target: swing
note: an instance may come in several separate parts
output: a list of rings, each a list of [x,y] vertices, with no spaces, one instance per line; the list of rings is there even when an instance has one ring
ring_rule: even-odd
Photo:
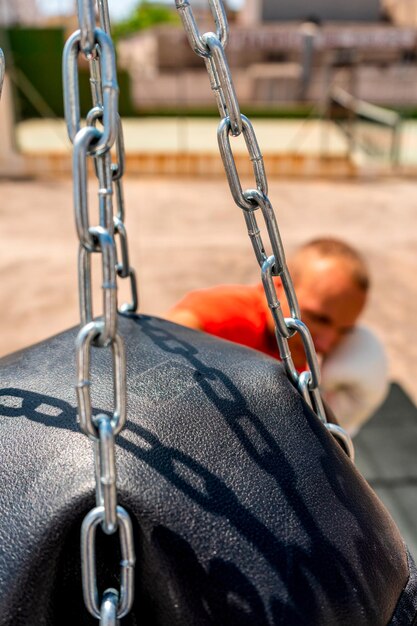
[[[98,0],[100,29],[96,27],[94,0],[78,0],[80,29],[69,38],[64,52],[64,76],[67,125],[74,147],[74,200],[79,247],[81,329],[73,329],[2,359],[0,522],[0,613],[2,626],[52,626],[137,624],[148,626],[314,624],[320,625],[413,624],[417,613],[417,571],[390,516],[353,465],[350,439],[339,427],[329,425],[319,391],[319,376],[312,339],[301,320],[270,200],[261,157],[250,121],[240,114],[224,52],[227,36],[227,24],[221,0],[210,0],[218,32],[199,35],[188,0],[175,0],[194,49],[204,57],[221,114],[219,142],[233,196],[244,215],[275,322],[282,361],[151,316],[136,314],[137,300],[135,274],[129,263],[122,188],[123,144],[117,108],[117,83],[106,0]],[[243,132],[254,167],[257,189],[243,192],[230,148],[230,137]],[[93,103],[86,125],[81,128],[77,81],[77,57],[83,51],[90,63]],[[93,159],[99,186],[99,226],[90,226],[87,199],[87,158]],[[91,254],[100,254],[103,277],[103,316],[95,319],[92,308]],[[299,375],[293,366],[287,339],[295,332],[302,333],[309,369]],[[271,277],[280,275],[294,316],[284,320]],[[117,277],[131,281],[132,301],[117,311]],[[255,218],[255,208],[261,208],[274,254],[267,256]],[[116,141],[118,158],[112,163],[110,148]],[[116,217],[113,210],[113,187],[117,203]],[[120,253],[116,255],[115,238],[120,241]],[[77,379],[77,401],[72,381]]]

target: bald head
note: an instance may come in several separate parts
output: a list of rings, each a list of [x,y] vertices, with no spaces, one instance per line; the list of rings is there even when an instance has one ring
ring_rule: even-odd
[[[325,356],[331,352],[354,326],[365,305],[370,282],[367,268],[363,259],[352,247],[336,239],[324,238],[311,241],[298,249],[291,257],[288,264],[291,273],[301,312],[301,318],[309,327],[317,352]],[[305,356],[301,340],[296,334],[290,341],[291,348],[296,357],[299,352],[300,363]],[[284,315],[289,315],[288,303],[284,300],[282,304]]]
[[[346,278],[351,280],[352,284],[365,293],[369,290],[370,280],[368,269],[362,256],[352,247],[348,244],[340,240],[328,237],[313,240],[299,247],[296,251],[290,258],[288,263],[292,278],[295,284],[299,283],[306,272],[310,272],[313,267],[318,270],[333,267],[337,267]]]

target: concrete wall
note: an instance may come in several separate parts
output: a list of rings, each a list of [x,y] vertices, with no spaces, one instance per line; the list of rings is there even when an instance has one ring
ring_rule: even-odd
[[[376,21],[380,17],[380,0],[350,0],[343,2],[339,0],[302,0],[263,0],[262,13],[262,18],[264,21],[285,20],[303,20],[314,17],[324,20]]]

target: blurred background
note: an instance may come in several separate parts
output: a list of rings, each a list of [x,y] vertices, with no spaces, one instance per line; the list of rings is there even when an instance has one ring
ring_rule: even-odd
[[[227,7],[231,36],[226,50],[242,112],[252,119],[265,162],[271,197],[288,254],[309,238],[325,235],[339,236],[358,248],[368,260],[374,284],[364,320],[383,339],[390,361],[391,390],[383,407],[355,439],[359,467],[393,513],[416,556],[417,468],[415,457],[417,442],[417,391],[414,372],[416,361],[417,249],[417,0],[352,0],[348,3],[318,0],[229,0]],[[203,61],[191,51],[172,1],[161,3],[133,0],[109,0],[119,70],[120,104],[126,143],[125,193],[131,262],[137,271],[142,312],[161,315],[188,290],[223,283],[256,283],[260,278],[240,210],[233,204],[218,151],[216,131],[219,119]],[[6,76],[0,107],[0,175],[2,355],[13,352],[78,323],[77,246],[72,207],[71,148],[63,118],[61,58],[65,39],[77,26],[73,0],[0,0],[0,46],[6,55]],[[253,187],[252,168],[243,142],[236,138],[233,149],[244,183]],[[88,64],[80,58],[79,76],[83,115],[91,108]],[[214,28],[207,0],[191,0],[202,33]],[[91,182],[90,207],[96,206],[97,184]]]
[[[407,171],[417,166],[417,79],[417,6],[415,0],[356,0],[345,6],[325,0],[282,2],[262,0],[229,0],[228,13],[231,30],[227,53],[240,103],[248,115],[282,121],[278,135],[273,135],[263,148],[273,161],[273,171],[302,174],[304,168],[319,174],[347,173],[372,168]],[[148,1],[122,0],[110,4],[118,53],[121,114],[135,120],[142,119],[147,133],[154,134],[150,116],[181,116],[176,125],[169,124],[166,150],[184,153],[195,150],[195,134],[188,120],[201,120],[216,113],[204,65],[189,47],[172,2],[158,3]],[[8,74],[13,94],[12,139],[23,152],[36,148],[41,135],[45,154],[67,148],[65,134],[58,143],[62,125],[57,122],[63,117],[61,86],[61,51],[66,37],[76,26],[73,1],[31,0],[0,0],[1,43],[8,59]],[[193,7],[202,31],[214,28],[207,0],[194,0]],[[129,133],[129,149],[139,154],[149,150],[145,136]],[[80,67],[81,101],[86,109],[89,102],[88,67]],[[146,162],[145,170],[152,174],[156,166]],[[57,159],[56,168],[65,168],[62,159]],[[41,124],[44,119],[55,120],[55,124]],[[200,124],[202,134],[207,126]]]

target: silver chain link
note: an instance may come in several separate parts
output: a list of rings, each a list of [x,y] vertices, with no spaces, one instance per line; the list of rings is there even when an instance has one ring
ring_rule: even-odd
[[[219,147],[231,193],[235,202],[243,211],[249,236],[259,265],[266,297],[275,325],[275,332],[279,353],[289,378],[324,425],[341,444],[351,459],[354,460],[354,449],[349,435],[340,427],[328,422],[320,391],[320,373],[318,361],[311,335],[307,327],[302,321],[294,287],[288,268],[278,226],[273,208],[268,196],[268,188],[263,159],[252,124],[247,117],[241,114],[225,52],[228,35],[228,24],[222,0],[208,0],[216,26],[216,34],[209,32],[202,35],[198,29],[189,0],[175,0],[188,39],[193,50],[204,59],[221,118],[217,133]],[[256,188],[243,191],[232,150],[230,137],[242,134],[253,166]],[[288,341],[296,332],[301,336],[306,358],[307,369],[299,374],[294,364]],[[280,278],[292,317],[284,318],[273,277]],[[265,223],[272,254],[267,254],[255,214],[260,208]]]
[[[75,219],[79,243],[79,292],[81,327],[76,340],[77,370],[77,394],[80,429],[93,441],[96,485],[96,506],[84,519],[81,531],[81,552],[84,601],[89,612],[104,626],[115,626],[122,617],[128,614],[133,604],[135,555],[131,520],[126,510],[117,504],[117,478],[115,454],[115,438],[126,424],[126,359],[124,342],[118,331],[117,314],[117,276],[131,279],[132,302],[121,307],[125,311],[135,311],[137,307],[137,293],[135,271],[130,267],[129,260],[122,183],[124,168],[124,146],[121,121],[118,112],[118,89],[114,46],[111,39],[107,0],[88,0],[78,0],[78,16],[80,29],[70,36],[64,49],[63,64],[65,114],[69,137],[73,144],[73,186]],[[119,534],[121,554],[120,590],[107,589],[99,600],[96,570],[95,536],[99,524],[106,535]],[[112,370],[114,397],[113,415],[102,414],[94,415],[91,396],[91,355],[94,347],[110,349],[112,354]],[[78,57],[82,52],[89,62],[92,106],[83,125],[81,121],[78,76]],[[101,255],[103,308],[103,315],[98,319],[93,315],[92,295],[91,254]],[[98,182],[98,225],[90,225],[90,208],[88,202],[88,157],[93,157],[95,174]],[[120,264],[115,239],[117,234],[120,241]],[[112,162],[111,151],[114,144],[116,148],[116,162]],[[100,25],[96,26],[96,7]],[[116,215],[113,199],[116,195]]]
[[[0,97],[1,97],[4,79],[5,73],[5,59],[4,54],[2,49],[0,47]]]

